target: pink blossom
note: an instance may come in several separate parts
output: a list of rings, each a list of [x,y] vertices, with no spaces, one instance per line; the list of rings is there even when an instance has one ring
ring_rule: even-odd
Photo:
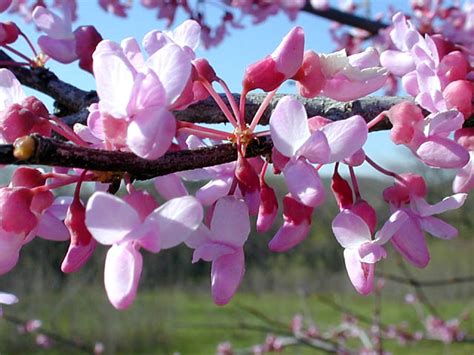
[[[343,101],[347,101],[364,96],[377,90],[385,84],[387,73],[386,69],[380,66],[379,58],[379,54],[376,49],[370,47],[360,53],[347,56],[344,50],[326,55],[320,55],[321,59],[322,71],[326,78],[326,83],[322,91],[322,94],[334,99]],[[356,96],[350,90],[358,91]]]
[[[291,158],[282,170],[289,190],[292,196],[307,206],[315,207],[324,201],[324,190],[318,174],[312,165],[307,162],[325,164],[343,160],[358,151],[366,141],[368,134],[367,126],[364,119],[358,115],[345,120],[329,123],[311,132],[304,106],[294,98],[287,96],[279,101],[270,119],[270,130],[275,148],[285,156]]]
[[[461,168],[457,170],[457,173],[453,181],[453,191],[456,193],[462,193],[460,192],[468,193],[474,186],[474,166],[473,162],[474,156],[474,128],[463,128],[455,132],[455,140],[468,151],[470,156],[469,160],[467,164]]]
[[[142,269],[142,257],[139,251],[141,247],[153,253],[157,253],[162,249],[167,249],[175,246],[188,239],[193,232],[197,229],[202,220],[202,207],[194,197],[188,196],[172,199],[160,207],[154,208],[156,204],[151,196],[143,192],[134,192],[124,197],[125,201],[108,193],[96,192],[89,200],[86,207],[86,225],[92,235],[99,243],[111,246],[107,254],[104,272],[104,282],[108,297],[113,306],[119,309],[124,309],[131,305],[136,295],[139,280]]]
[[[6,11],[8,9],[12,2],[12,0],[0,0],[0,13]]]
[[[345,263],[348,274],[351,281],[358,292],[365,295],[371,293],[373,288],[374,264],[381,259],[386,257],[386,252],[383,246],[401,227],[408,217],[403,211],[396,211],[376,234],[374,239],[371,238],[371,232],[366,221],[357,214],[348,209],[344,209],[337,215],[332,224],[333,233],[340,244],[345,248],[344,253]]]
[[[219,305],[223,305],[228,303],[236,291],[243,277],[245,271],[243,246],[250,232],[250,225],[247,206],[243,201],[231,196],[227,196],[219,199],[216,203],[213,212],[209,228],[203,225],[195,232],[191,238],[186,241],[187,245],[195,250],[193,254],[193,263],[201,259],[212,262],[211,279],[212,296],[215,303]]]
[[[458,232],[456,228],[438,218],[432,216],[449,210],[456,209],[462,206],[468,194],[460,193],[447,197],[441,201],[433,205],[428,204],[424,198],[426,194],[426,187],[423,188],[424,182],[419,176],[402,174],[403,182],[397,180],[396,184],[392,187],[388,188],[384,191],[384,197],[386,201],[390,203],[392,210],[401,210],[405,212],[408,217],[400,228],[394,235],[391,240],[394,247],[411,263],[415,266],[421,268],[426,267],[429,262],[430,257],[423,231],[425,231],[438,238],[448,240],[456,237]]]
[[[302,63],[304,48],[304,31],[299,27],[295,27],[287,34],[279,45],[272,54],[257,62],[249,66],[246,70],[242,84],[244,92],[247,92],[259,88],[265,91],[272,91],[279,87],[283,82],[296,74]]]

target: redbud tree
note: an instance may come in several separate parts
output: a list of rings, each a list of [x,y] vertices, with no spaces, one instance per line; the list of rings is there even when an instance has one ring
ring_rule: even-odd
[[[358,4],[349,2],[337,10],[324,1],[222,1],[222,22],[210,25],[199,1],[140,1],[140,5],[157,12],[159,19],[167,19],[167,29],[154,29],[141,39],[125,38],[119,44],[101,36],[99,24],[76,27],[76,0],[48,1],[0,0],[0,11],[13,21],[0,22],[0,164],[17,166],[8,185],[0,188],[0,274],[5,274],[16,266],[23,246],[37,237],[54,241],[70,241],[60,268],[65,273],[72,273],[85,266],[97,247],[108,248],[104,269],[105,290],[112,305],[119,310],[129,307],[137,294],[142,266],[142,253],[155,253],[184,244],[194,250],[192,262],[211,262],[211,293],[215,304],[226,305],[236,293],[245,273],[245,244],[253,227],[259,232],[268,231],[282,212],[283,222],[267,246],[274,253],[284,253],[307,239],[313,218],[332,194],[340,210],[332,222],[332,231],[344,257],[348,278],[358,293],[366,295],[374,291],[375,265],[387,256],[387,248],[392,248],[417,269],[426,267],[431,259],[425,238],[437,237],[448,241],[457,236],[457,229],[436,215],[461,207],[474,184],[472,158],[474,151],[474,132],[470,126],[473,104],[474,5],[469,1],[444,6],[441,2],[413,0],[411,15],[394,11],[384,19],[370,20],[354,15]],[[196,56],[198,45],[217,46],[231,29],[243,26],[242,18],[250,18],[255,22],[270,21],[273,14],[283,11],[293,20],[301,10],[353,27],[351,32],[336,26],[330,30],[336,46],[343,49],[327,54],[306,48],[304,28],[293,27],[272,53],[245,68],[240,93],[232,93],[225,81],[206,58]],[[428,187],[423,177],[409,171],[391,171],[375,162],[363,149],[370,131],[390,129],[391,144],[407,146],[416,160],[431,168],[455,170],[451,194],[440,201],[426,201]],[[357,170],[364,163],[393,181],[381,195],[390,218],[381,221],[359,187]],[[82,75],[94,76],[96,90],[87,92],[63,81],[47,68],[50,60],[73,66],[77,60]],[[118,16],[127,17],[130,2],[100,0],[97,5]],[[271,174],[282,175],[288,192],[279,200],[268,179]],[[23,85],[37,90],[54,99],[55,109],[49,108],[40,99],[24,94]],[[152,195],[134,185],[139,180],[150,180],[165,203],[160,204]],[[317,171],[328,165],[332,167],[331,189],[327,192]],[[80,199],[81,186],[87,182],[95,182],[95,191],[87,202]],[[25,35],[23,18],[34,23],[38,30],[36,38]],[[280,86],[289,81],[296,83],[293,93],[279,94]],[[191,195],[182,181],[201,182],[196,194]],[[74,186],[73,196],[60,196],[55,190],[67,186]],[[190,17],[182,23],[174,22],[177,10]],[[23,53],[16,46],[22,40],[31,49]],[[230,123],[231,132],[210,124]],[[389,96],[368,96],[383,88]],[[127,192],[121,197],[115,196],[121,185]],[[6,295],[7,304],[17,300]]]

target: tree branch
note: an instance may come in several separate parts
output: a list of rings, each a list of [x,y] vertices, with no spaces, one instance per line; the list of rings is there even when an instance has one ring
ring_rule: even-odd
[[[14,155],[15,148],[12,144],[0,145],[0,164],[57,166],[73,168],[80,168],[89,170],[121,173],[128,172],[131,177],[138,180],[145,180],[175,172],[188,170],[221,164],[237,160],[237,149],[231,144],[226,144],[193,150],[186,150],[168,153],[156,160],[146,160],[128,152],[110,151],[101,150],[77,146],[54,139],[42,137],[38,135],[29,136],[34,142],[34,150],[29,159],[19,160]],[[272,148],[272,142],[267,137],[252,141],[247,148],[247,156],[251,157],[269,154]]]
[[[380,30],[388,27],[388,24],[379,21],[375,21],[332,8],[329,8],[325,10],[318,10],[313,8],[308,0],[302,10],[303,11],[334,21],[344,25],[355,27],[366,31],[373,35],[377,35]]]

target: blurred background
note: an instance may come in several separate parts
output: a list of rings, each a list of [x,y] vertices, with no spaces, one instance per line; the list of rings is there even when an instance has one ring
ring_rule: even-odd
[[[23,248],[18,265],[8,274],[0,277],[0,290],[16,294],[21,302],[3,310],[12,321],[38,319],[42,321],[40,330],[50,331],[60,337],[49,347],[38,346],[37,332],[27,333],[12,322],[0,321],[0,354],[42,353],[55,354],[87,352],[97,342],[103,343],[106,353],[139,354],[213,354],[220,342],[229,341],[236,348],[249,348],[264,341],[267,333],[269,320],[289,326],[295,314],[303,315],[307,325],[314,324],[323,330],[338,326],[349,313],[364,315],[370,319],[377,301],[384,300],[379,310],[382,323],[402,325],[411,331],[424,330],[422,321],[427,313],[420,313],[422,307],[406,303],[406,295],[417,294],[411,285],[392,281],[389,276],[398,275],[405,279],[435,280],[474,275],[474,246],[471,210],[474,206],[471,198],[461,210],[444,214],[443,218],[459,228],[459,238],[449,242],[427,237],[432,258],[430,265],[425,270],[417,270],[403,263],[389,246],[388,259],[378,265],[378,273],[385,276],[379,298],[358,296],[346,275],[341,248],[333,236],[330,228],[331,222],[338,211],[334,200],[328,193],[328,201],[314,212],[312,231],[307,240],[286,254],[275,254],[268,251],[267,244],[283,221],[276,221],[273,230],[265,234],[252,233],[245,247],[247,271],[239,291],[229,305],[223,307],[215,306],[210,296],[210,263],[191,264],[192,251],[184,245],[155,255],[144,252],[144,266],[137,299],[127,311],[117,311],[108,302],[103,285],[103,270],[106,248],[99,246],[94,256],[82,270],[72,275],[61,274],[60,266],[69,243],[55,243],[36,239]],[[278,15],[257,26],[248,23],[245,29],[233,31],[218,48],[198,51],[198,55],[206,57],[234,92],[239,92],[241,79],[247,65],[271,53],[292,26],[299,25],[305,29],[307,47],[319,52],[330,52],[335,50],[328,33],[330,22],[302,12],[294,23],[284,15]],[[95,1],[78,0],[79,18],[76,25],[94,24],[104,38],[118,41],[131,35],[139,40],[151,29],[164,29],[165,22],[156,20],[154,11],[144,10],[137,2],[126,20],[100,11]],[[379,163],[398,172],[415,171],[426,176],[430,188],[428,201],[434,203],[452,193],[451,186],[452,176],[418,166],[408,152],[392,146],[386,132],[371,134],[366,153]],[[458,318],[465,314],[471,314],[474,303],[474,283],[464,282],[425,288],[425,295],[444,319]],[[382,190],[393,183],[364,166],[358,171],[362,194],[378,212],[380,221],[388,216],[388,210],[381,198]],[[407,354],[474,354],[473,344],[449,345],[429,341],[403,347],[396,341],[388,341],[384,347],[390,352]],[[75,68],[51,62],[49,66],[61,79],[87,90],[95,89],[93,78]],[[280,199],[285,193],[284,181],[275,177],[268,181],[278,192]],[[390,1],[371,2],[370,13],[386,11]],[[469,334],[474,334],[474,323],[467,317],[460,327]],[[306,354],[315,351],[304,347],[286,349],[287,354]],[[37,34],[30,24],[26,31],[34,42]],[[295,88],[287,84],[280,93],[295,93]],[[154,193],[151,184],[141,183],[141,187]],[[3,13],[0,21],[18,19]],[[394,4],[400,9],[408,8],[401,0]],[[2,175],[2,183],[9,181],[6,169]],[[328,171],[322,175],[329,190]],[[190,191],[200,186],[189,184]],[[88,192],[85,188],[83,198],[87,199]],[[178,16],[177,23],[185,18]]]

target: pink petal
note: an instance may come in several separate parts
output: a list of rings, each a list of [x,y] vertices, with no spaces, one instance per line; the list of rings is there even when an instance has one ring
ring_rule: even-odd
[[[139,114],[135,115],[134,119],[129,125],[127,131],[127,144],[132,152],[145,159],[156,159],[163,155],[167,151],[171,144],[176,131],[176,121],[172,113],[165,109],[160,107],[155,107],[142,110]]]
[[[65,64],[69,64],[78,59],[78,55],[76,53],[76,42],[74,38],[70,39],[56,39],[46,36],[41,36],[38,40],[38,44],[44,53],[61,63]]]
[[[433,217],[429,216],[430,217],[425,217],[420,220],[422,229],[434,236],[439,238],[448,240],[457,237],[458,233],[457,229],[451,225],[438,218]]]
[[[335,217],[332,223],[332,230],[337,240],[343,248],[356,249],[361,245],[371,241],[371,234],[369,228],[362,218],[361,218],[349,210],[343,210]]]
[[[396,234],[392,237],[391,241],[393,245],[405,259],[415,266],[421,268],[427,267],[430,257],[425,238],[420,226],[413,218],[409,218]]]
[[[22,246],[23,240],[21,236],[11,233],[0,231],[0,276],[10,271],[15,266],[18,261],[19,257],[19,252]]]
[[[168,44],[156,52],[147,60],[147,64],[158,76],[165,89],[167,97],[167,104],[170,105],[180,96],[188,81],[191,71],[191,60],[187,53],[181,49],[178,45],[172,44]]]
[[[382,245],[388,242],[392,237],[403,225],[407,221],[409,217],[403,210],[398,210],[394,212],[384,224],[382,228],[377,232],[375,236],[374,243],[379,244],[377,245]]]
[[[136,39],[132,37],[130,37],[121,41],[120,45],[122,49],[124,54],[135,68],[140,71],[146,71],[144,60],[140,47]]]
[[[211,238],[210,232],[208,228],[204,224],[200,224],[200,225],[197,230],[192,233],[191,235],[185,242],[186,245],[191,248],[196,249],[202,245],[207,243],[210,242]]]
[[[203,219],[203,210],[201,205],[195,197],[191,196],[186,196],[170,200],[150,214],[147,220],[154,224],[156,229],[159,233],[161,241],[161,248],[166,249],[171,248],[179,244],[189,238],[194,231],[196,231]]]
[[[345,249],[344,252],[344,257],[346,269],[351,282],[356,290],[362,295],[366,295],[370,294],[373,290],[374,268],[375,270],[374,264],[369,264],[360,262],[358,256],[357,250]]]
[[[412,56],[410,53],[393,50],[387,50],[382,52],[380,56],[380,61],[383,67],[387,68],[391,73],[397,76],[402,76],[414,70],[415,70],[415,64]]]
[[[201,259],[207,261],[213,261],[219,258],[224,255],[231,254],[235,252],[234,248],[223,244],[213,243],[207,243],[200,246],[195,250],[193,254],[193,258],[192,262],[195,263]]]
[[[71,22],[63,20],[63,19],[47,9],[42,6],[38,6],[34,8],[32,14],[32,18],[36,26],[38,27],[49,36],[53,38],[58,39],[74,38],[72,33]]]
[[[383,247],[372,242],[368,242],[363,244],[357,249],[359,254],[360,261],[364,263],[373,264],[377,262],[383,258],[386,258],[387,254]]]
[[[196,50],[199,45],[200,41],[201,33],[201,27],[197,21],[191,20],[187,20],[173,30],[173,39],[176,43],[182,47],[187,46],[191,48],[192,50]]]
[[[450,133],[457,130],[461,128],[464,122],[463,114],[456,110],[450,110],[429,115],[426,119],[429,119],[429,130],[428,135],[439,135],[444,134],[446,137]]]
[[[158,77],[152,70],[147,70],[147,73],[138,73],[135,78],[130,101],[126,111],[131,115],[151,107],[162,106],[166,106],[166,93],[163,86]]]
[[[329,161],[332,162],[340,161],[349,157],[363,147],[368,137],[368,131],[366,121],[360,116],[353,116],[347,119],[334,122],[324,126],[321,130],[326,136],[328,144],[331,150]]]
[[[420,145],[416,151],[416,153],[424,163],[430,166],[442,168],[460,168],[466,165],[469,160],[469,153],[461,146],[455,142],[449,139],[437,136],[431,136],[428,141]]]
[[[292,157],[303,144],[307,141],[310,136],[310,133],[307,120],[307,115],[304,106],[297,100],[290,96],[284,96],[278,103],[270,118],[270,130],[272,139],[275,147],[279,152],[288,157]]]
[[[243,201],[231,196],[227,196],[219,199],[216,203],[213,214],[210,226],[211,234],[211,238],[216,241],[236,247],[234,248],[242,247],[248,237],[250,230],[249,212],[247,206]]]
[[[464,193],[457,193],[459,194],[452,195],[445,198],[441,201],[433,205],[429,205],[423,198],[418,198],[412,199],[413,202],[419,215],[423,217],[443,213],[447,211],[459,208],[463,205],[468,195]]]
[[[470,159],[468,163],[462,168],[458,170],[456,175],[453,181],[453,191],[457,193],[468,193],[474,186],[474,166],[473,161],[474,153],[470,152]]]
[[[88,244],[84,245],[76,244],[77,245],[70,244],[68,250],[64,259],[61,265],[61,271],[65,273],[71,273],[76,271],[80,269],[89,259],[92,255],[97,246],[97,242],[93,239]]]
[[[212,263],[211,274],[211,282],[212,296],[215,304],[220,305],[224,305],[228,303],[235,293],[239,286],[245,271],[245,260],[242,247],[235,252],[236,253],[225,255],[216,260]]]
[[[104,40],[98,44],[93,55],[93,72],[96,80],[97,92],[100,99],[99,105],[101,110],[108,113],[116,118],[128,116],[127,109],[134,85],[134,79],[136,71],[124,54],[121,47],[117,44],[111,41]]]
[[[187,190],[183,183],[177,174],[169,174],[169,175],[157,177],[154,180],[154,185],[156,189],[161,196],[167,200],[174,198],[188,195]]]
[[[69,232],[65,225],[63,221],[57,218],[47,210],[46,212],[41,215],[38,225],[36,229],[36,235],[43,239],[55,241],[67,241],[70,237]]]
[[[86,217],[85,222],[87,227],[94,238],[101,244],[110,245],[118,242],[123,239],[126,235],[140,224],[140,219],[135,209],[119,198],[108,193],[102,192],[96,192],[91,197],[87,203],[86,210]]]
[[[269,243],[268,245],[269,249],[273,252],[284,252],[294,247],[303,241],[307,237],[310,230],[310,224],[304,220],[301,224],[296,224],[289,222],[284,222],[283,226],[281,227]]]
[[[303,204],[310,207],[315,207],[321,204],[325,198],[325,191],[321,180],[315,168],[303,160],[300,159],[295,161],[290,161],[284,168],[283,172],[289,192]]]
[[[283,39],[280,44],[271,55],[276,63],[276,70],[284,74],[287,79],[295,75],[302,64],[304,51],[304,30],[300,27],[294,27]]]
[[[17,297],[14,295],[9,293],[1,292],[0,293],[0,303],[10,305],[17,303],[19,301]]]
[[[309,160],[310,162],[315,163],[319,163],[324,164],[329,162],[330,151],[331,149],[326,138],[325,134],[318,130],[313,132],[306,142],[296,151],[296,156],[302,156]]]
[[[196,197],[202,204],[207,206],[212,204],[220,198],[227,195],[230,189],[233,178],[227,178],[223,179],[216,179],[212,180],[208,183],[199,189],[196,193]]]
[[[0,96],[3,100],[0,100],[0,112],[8,108],[11,104],[20,102],[26,97],[23,91],[22,87],[20,83],[13,74],[9,70],[1,68],[0,71]]]
[[[114,307],[118,309],[125,309],[130,306],[136,296],[139,281],[142,269],[142,255],[133,247],[132,243],[123,243],[118,245],[116,244],[111,247],[107,253],[104,271],[104,279],[105,287],[109,300]]]

